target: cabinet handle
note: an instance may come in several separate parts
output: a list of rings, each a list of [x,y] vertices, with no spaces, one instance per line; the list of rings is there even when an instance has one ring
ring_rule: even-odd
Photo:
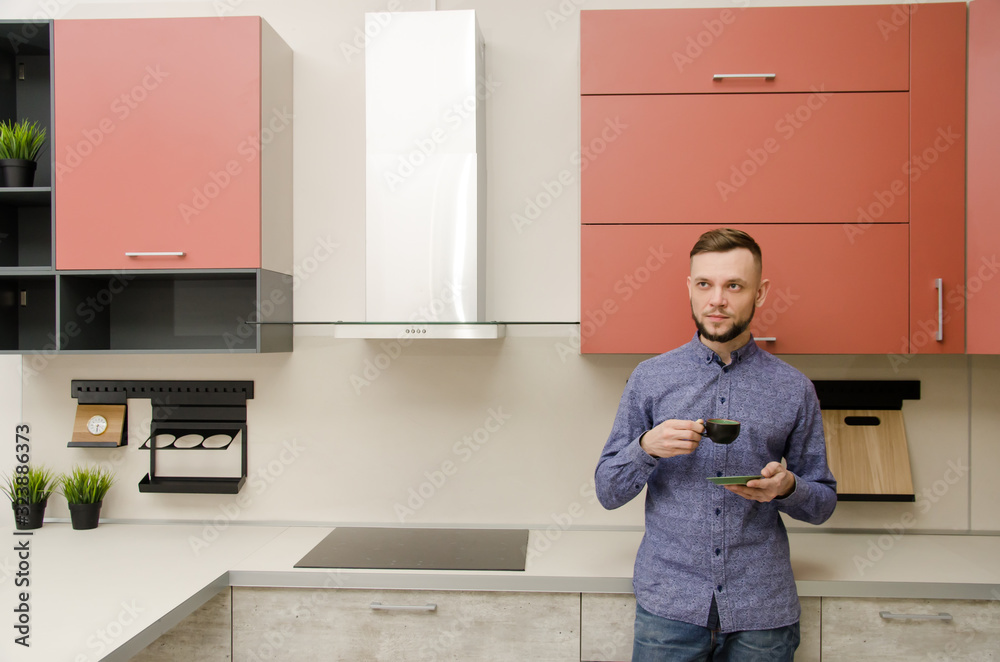
[[[185,253],[181,251],[175,252],[127,252],[124,254],[128,257],[138,257],[161,256],[172,256],[181,257],[185,255]]]
[[[937,315],[937,320],[938,326],[935,338],[939,342],[943,341],[943,279],[938,277],[935,281],[935,287],[937,291],[937,304],[938,308]]]
[[[437,608],[436,604],[430,603],[423,605],[384,605],[379,602],[373,602],[369,605],[371,610],[378,611],[400,611],[423,612],[434,612]]]
[[[936,614],[898,614],[886,611],[880,611],[879,614],[881,618],[888,620],[921,620],[950,621],[954,619],[951,614],[943,612]]]
[[[729,78],[740,78],[744,79],[749,78],[762,78],[765,80],[773,80],[777,77],[775,73],[745,73],[741,74],[713,74],[713,80],[716,81],[723,80]]]
[[[774,337],[754,337],[755,342],[776,342],[778,338]]]

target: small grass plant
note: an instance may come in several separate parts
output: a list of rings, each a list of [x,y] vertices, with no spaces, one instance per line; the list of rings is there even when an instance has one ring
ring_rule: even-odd
[[[27,119],[19,121],[9,121],[0,122],[0,159],[20,159],[36,161],[45,141],[46,135],[46,130],[39,126],[37,121],[29,123]]]
[[[62,476],[60,480],[61,491],[69,504],[95,504],[101,502],[115,481],[115,474],[109,470],[94,466],[85,467],[74,466],[69,473]]]

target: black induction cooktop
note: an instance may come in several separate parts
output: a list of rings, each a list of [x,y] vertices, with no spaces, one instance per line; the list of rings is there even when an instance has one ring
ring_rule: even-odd
[[[528,536],[528,530],[347,527],[338,527],[295,564],[296,568],[395,569],[524,571]]]

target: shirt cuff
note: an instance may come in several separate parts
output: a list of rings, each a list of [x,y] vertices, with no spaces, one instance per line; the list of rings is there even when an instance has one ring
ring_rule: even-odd
[[[646,451],[642,449],[640,442],[642,435],[640,435],[632,441],[627,448],[628,459],[634,462],[641,462],[653,467],[659,458],[649,455]]]
[[[793,474],[795,481],[792,491],[787,495],[783,497],[776,497],[775,501],[779,503],[784,508],[794,507],[800,505],[806,498],[807,489],[802,485],[803,481],[797,475]]]

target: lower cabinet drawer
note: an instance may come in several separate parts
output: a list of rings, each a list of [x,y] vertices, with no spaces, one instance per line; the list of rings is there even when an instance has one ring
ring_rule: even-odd
[[[584,593],[581,602],[581,661],[586,662],[627,662],[631,660],[633,649],[633,631],[636,602],[633,595],[613,594],[588,594]],[[795,656],[795,662],[820,662],[821,599],[817,597],[800,598],[802,613],[800,623],[801,640]]]
[[[635,597],[630,594],[606,594],[584,593],[581,602],[581,661],[586,662],[615,662],[631,660],[633,648],[633,633],[636,605]]]
[[[406,662],[412,660],[440,660],[497,662],[526,660],[559,662],[579,660],[580,594],[569,593],[455,592],[336,589],[233,588],[233,660],[344,661]]]
[[[1000,601],[929,600],[925,599],[879,599],[823,598],[822,629],[822,662],[839,662],[935,660],[962,662],[1000,660]]]

